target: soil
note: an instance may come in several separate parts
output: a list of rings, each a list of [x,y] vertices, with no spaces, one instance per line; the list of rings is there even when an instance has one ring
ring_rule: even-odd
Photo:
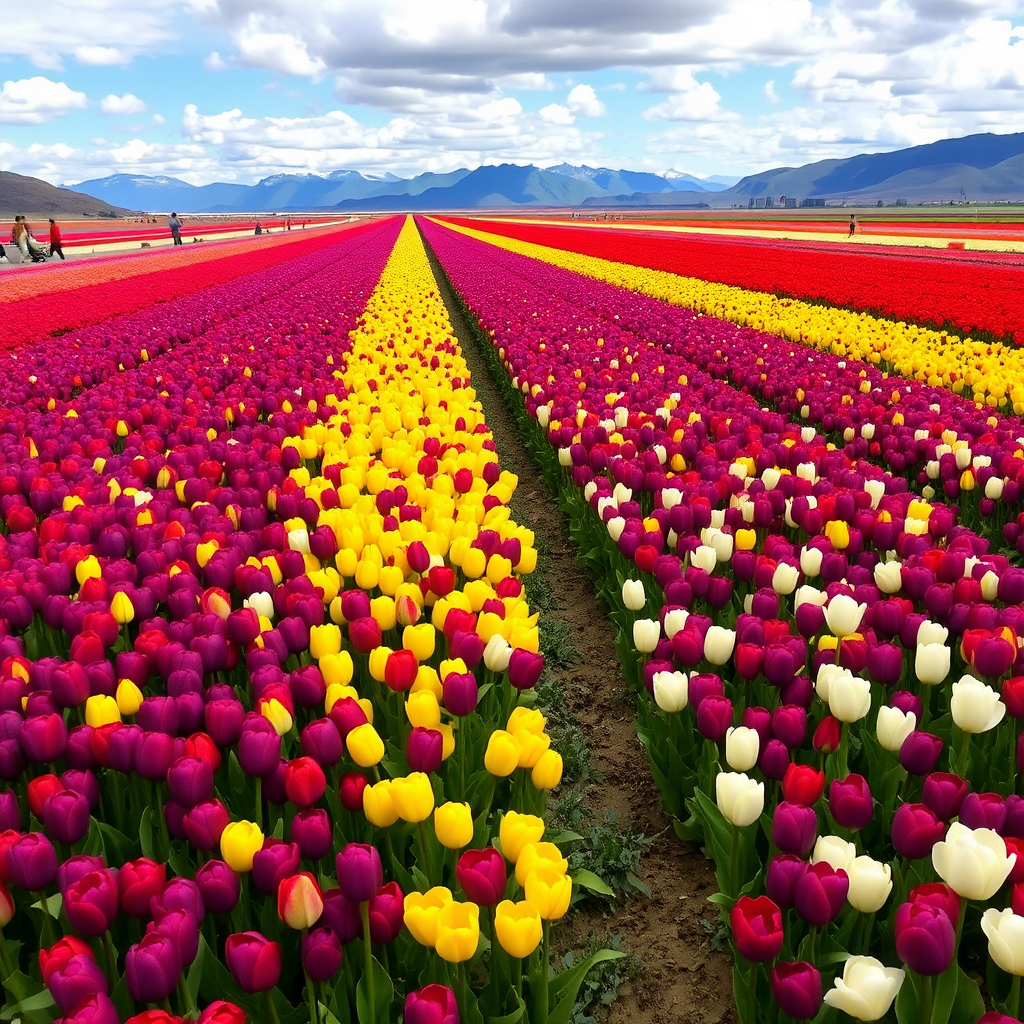
[[[600,940],[620,934],[620,948],[637,956],[644,973],[621,986],[608,1018],[609,1024],[713,1024],[738,1021],[732,994],[732,958],[727,950],[714,951],[702,920],[717,924],[718,909],[706,899],[718,889],[712,864],[697,847],[677,840],[647,767],[646,756],[635,731],[631,698],[619,668],[612,626],[585,569],[578,564],[564,518],[521,439],[434,256],[428,248],[431,264],[499,452],[502,466],[520,477],[512,508],[516,520],[534,530],[546,545],[550,577],[557,582],[550,617],[568,624],[571,642],[581,658],[559,672],[567,713],[574,714],[589,743],[591,769],[597,781],[587,800],[598,822],[609,809],[615,811],[619,825],[655,837],[643,856],[638,876],[653,895],[618,901],[613,917],[581,908],[573,912],[554,934],[559,948],[586,948],[591,934]]]

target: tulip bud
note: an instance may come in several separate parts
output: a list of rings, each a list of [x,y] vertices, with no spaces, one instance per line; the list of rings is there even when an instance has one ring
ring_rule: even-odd
[[[225,944],[225,958],[228,967],[240,987],[249,994],[268,991],[275,987],[280,978],[282,966],[282,950],[280,944],[268,940],[257,931],[229,934]]]
[[[757,764],[760,742],[759,735],[754,729],[741,726],[729,728],[726,733],[725,749],[726,761],[733,770],[739,772],[747,772]]]
[[[745,827],[757,820],[763,810],[764,802],[764,784],[753,780],[743,773],[723,772],[716,777],[716,797],[718,808],[726,819],[737,827]]]
[[[842,977],[835,980],[834,987],[823,996],[825,1003],[863,1021],[879,1020],[888,1012],[905,979],[905,972],[898,968],[887,968],[875,958],[863,956],[852,956],[845,963]]]
[[[310,929],[319,919],[323,910],[323,900],[321,891],[313,875],[308,872],[301,872],[283,880],[277,888],[277,908],[279,917],[283,923],[296,930]]]

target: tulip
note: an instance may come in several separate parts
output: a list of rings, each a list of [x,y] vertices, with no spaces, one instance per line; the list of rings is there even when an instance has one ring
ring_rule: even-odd
[[[753,780],[743,773],[723,772],[716,777],[716,800],[719,810],[728,821],[738,827],[747,827],[759,818],[764,806],[764,784]]]
[[[823,860],[808,866],[794,892],[794,907],[801,918],[813,927],[824,927],[838,916],[846,900],[849,888],[849,880],[846,870],[836,870]]]
[[[936,842],[931,852],[933,866],[941,879],[963,899],[985,901],[991,899],[1007,879],[1016,859],[1015,855],[1008,855],[1002,838],[989,829],[972,830],[955,821],[949,828],[944,841]]]
[[[454,992],[448,987],[433,983],[407,994],[403,1007],[403,1024],[459,1024],[459,1013]]]
[[[263,847],[264,836],[260,828],[253,822],[242,820],[227,824],[220,837],[220,850],[222,859],[237,873],[244,873],[252,870],[254,856]]]
[[[865,717],[871,705],[871,685],[869,680],[843,673],[835,677],[829,685],[828,698],[829,709],[832,715],[841,722],[850,723],[859,721]]]
[[[542,919],[549,921],[558,920],[567,912],[572,894],[572,879],[556,866],[538,862],[527,877],[524,886],[526,901],[537,907]]]
[[[404,897],[398,883],[392,881],[384,884],[368,903],[368,914],[371,942],[380,945],[385,945],[395,940],[402,930]]]
[[[393,779],[391,786],[391,798],[400,818],[411,823],[417,823],[426,820],[434,810],[434,796],[429,777],[421,772],[414,772],[406,776]]]
[[[1004,717],[1006,708],[993,688],[969,675],[965,675],[957,682],[953,684],[950,708],[955,723],[964,733],[975,734],[986,732],[994,728]]]
[[[945,833],[945,824],[928,808],[922,804],[904,804],[899,807],[894,815],[891,828],[893,845],[900,854],[909,859],[918,859],[928,856]]]
[[[822,984],[820,972],[812,965],[803,961],[793,962],[784,961],[777,964],[771,971],[771,988],[776,1001],[783,1012],[797,1019],[809,1019],[816,1016],[821,1006],[822,998]]]
[[[301,872],[282,880],[277,890],[277,907],[279,918],[287,925],[296,930],[309,929],[319,920],[323,910],[323,900],[321,891],[313,875],[307,872]]]
[[[833,818],[840,827],[854,831],[864,828],[871,822],[873,815],[873,800],[870,788],[863,776],[852,774],[841,780],[833,780],[829,788],[829,808]]]
[[[909,735],[902,745],[899,752],[899,759],[902,766],[909,772],[916,775],[927,775],[933,770],[943,749],[943,741],[937,736],[916,730]]]
[[[61,1011],[70,1012],[85,998],[97,994],[106,995],[108,991],[108,980],[89,953],[79,953],[57,963],[48,964],[45,982],[57,1006]]]
[[[119,909],[119,899],[117,873],[110,869],[104,868],[87,873],[70,885],[64,895],[64,909],[73,928],[87,938],[99,937],[109,929],[116,917]]]
[[[517,740],[508,732],[504,730],[495,730],[490,736],[484,757],[484,764],[487,771],[497,777],[508,777],[519,765],[521,751]]]
[[[351,730],[345,738],[346,746],[351,757],[358,766],[364,768],[369,768],[379,763],[384,755],[384,744],[372,724],[364,723]]]
[[[437,940],[437,925],[439,913],[454,900],[449,889],[438,886],[431,889],[426,893],[410,892],[404,898],[403,921],[415,940],[424,946],[433,947]]]
[[[554,869],[563,875],[568,873],[568,860],[562,856],[561,850],[552,842],[528,844],[523,850],[516,864],[515,875],[518,883],[524,887],[529,874],[538,866]]]
[[[313,982],[324,982],[333,977],[341,966],[343,955],[342,943],[339,938],[329,927],[319,927],[302,936],[301,943],[301,958],[305,972]]]
[[[848,870],[849,883],[848,900],[851,906],[860,913],[873,914],[883,906],[892,890],[891,866],[863,855],[855,858]]]
[[[215,914],[227,914],[236,906],[240,893],[240,878],[224,861],[210,859],[196,871],[196,883],[200,890],[206,911]]]
[[[893,753],[898,753],[907,737],[913,732],[917,724],[917,718],[913,712],[905,713],[898,708],[883,705],[878,710],[876,725],[876,734],[881,747]]]
[[[228,967],[239,986],[247,993],[269,992],[277,983],[280,978],[282,966],[282,949],[280,944],[268,940],[259,932],[249,932],[229,934],[225,944],[225,959]]]
[[[460,857],[456,867],[456,874],[459,884],[470,901],[481,906],[495,906],[501,899],[506,888],[507,874],[504,859],[500,853],[492,847],[487,847],[481,850],[468,850]]]
[[[308,860],[315,861],[327,855],[332,846],[333,839],[330,820],[326,811],[318,807],[298,811],[292,820],[290,828],[290,839],[299,849],[302,856]]]
[[[757,897],[741,896],[732,909],[730,919],[734,943],[739,954],[753,963],[761,963],[775,958],[781,949],[784,939],[780,908],[766,896]]]
[[[288,799],[299,808],[308,808],[317,802],[323,795],[326,790],[326,777],[320,765],[313,758],[302,756],[289,762],[285,771],[284,784]]]
[[[1016,977],[1024,977],[1024,917],[1019,916],[1011,909],[998,910],[990,907],[982,916],[982,929],[988,939],[989,955],[999,968]]]
[[[819,800],[823,793],[825,781],[825,773],[806,765],[798,765],[794,763],[789,765],[782,781],[782,788],[784,799],[792,803],[807,806],[811,806]]]
[[[349,843],[336,855],[336,872],[341,890],[346,898],[357,904],[369,901],[383,885],[383,869],[378,851],[373,847],[366,844]]]
[[[810,852],[817,837],[817,815],[813,808],[782,801],[774,809],[772,823],[772,842],[781,852],[803,856]]]
[[[729,727],[726,733],[725,753],[727,762],[734,771],[741,772],[749,771],[757,764],[760,740],[757,732],[753,729],[742,727]]]
[[[461,963],[471,958],[476,952],[480,940],[479,917],[479,908],[473,903],[451,902],[438,913],[435,949],[442,958],[450,963]]]
[[[495,912],[495,931],[501,948],[511,956],[521,959],[528,957],[535,951],[542,938],[542,918],[537,908],[529,902],[513,903],[507,899],[497,905]]]
[[[954,923],[947,914],[935,907],[923,903],[907,902],[897,908],[894,927],[897,954],[910,969],[921,975],[934,976],[942,973],[951,965],[955,949],[955,932]]]
[[[182,971],[182,964],[177,945],[171,938],[155,931],[146,934],[138,943],[130,947],[125,957],[125,975],[130,995],[138,1002],[158,1002],[167,998],[175,990]]]
[[[646,602],[646,598],[642,582],[626,579],[622,585],[622,601],[626,608],[631,611],[640,611],[644,606]]]
[[[687,706],[688,694],[688,678],[685,672],[678,671],[659,672],[654,675],[653,684],[653,696],[659,708],[669,714],[677,713]]]
[[[894,1001],[905,978],[905,972],[898,968],[887,968],[875,958],[863,956],[852,956],[845,963],[842,977],[835,980],[834,987],[824,994],[824,1002],[862,1021],[877,1021],[886,1014]]]
[[[710,626],[705,635],[704,648],[704,657],[710,664],[718,666],[727,664],[732,657],[736,639],[735,631],[721,627]]]
[[[800,883],[807,866],[802,858],[789,854],[777,854],[769,863],[766,875],[766,890],[771,899],[782,907],[789,908],[793,906],[796,888]]]
[[[659,622],[649,619],[638,619],[633,623],[632,632],[634,646],[639,653],[651,654],[656,648],[661,637],[661,628]]]
[[[540,842],[545,830],[545,824],[542,818],[510,810],[503,815],[499,827],[499,841],[502,853],[510,863],[515,864],[524,848],[527,844]]]
[[[936,685],[944,681],[949,672],[951,653],[950,649],[941,643],[926,643],[917,645],[915,659],[915,674],[920,682],[927,685]]]

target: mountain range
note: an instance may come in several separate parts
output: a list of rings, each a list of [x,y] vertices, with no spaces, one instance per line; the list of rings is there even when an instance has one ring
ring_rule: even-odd
[[[275,174],[251,186],[225,183],[195,186],[176,178],[120,174],[80,183],[72,187],[111,205],[143,210],[192,212],[409,211],[520,207],[555,208],[677,207],[724,209],[757,205],[795,205],[795,201],[843,201],[860,205],[895,202],[1024,201],[1024,133],[1002,135],[980,134],[895,151],[820,161],[799,167],[779,167],[738,179],[718,177],[701,179],[676,171],[657,173],[561,164],[543,169],[532,165],[502,164],[401,178],[389,173],[377,175],[342,169],[326,174]]]
[[[0,217],[7,219],[20,214],[55,216],[80,215],[88,217],[118,217],[128,214],[128,210],[110,204],[91,195],[56,187],[40,179],[7,171],[0,171]]]

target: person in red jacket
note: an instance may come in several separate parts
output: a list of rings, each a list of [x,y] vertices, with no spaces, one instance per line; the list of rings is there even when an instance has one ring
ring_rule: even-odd
[[[58,254],[62,260],[66,260],[62,248],[62,238],[60,229],[53,218],[49,218],[49,223],[50,255]]]

